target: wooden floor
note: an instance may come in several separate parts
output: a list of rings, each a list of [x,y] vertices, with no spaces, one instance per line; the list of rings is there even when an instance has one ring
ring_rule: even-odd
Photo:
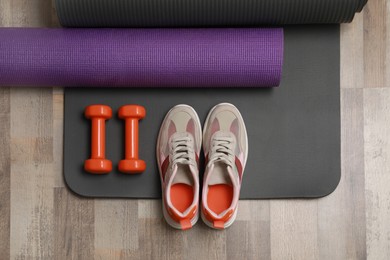
[[[341,85],[342,129],[342,179],[336,191],[328,197],[317,200],[270,200],[241,202],[237,222],[227,231],[217,232],[209,229],[200,221],[196,227],[186,232],[178,232],[168,227],[163,221],[160,201],[132,200],[99,200],[79,198],[68,191],[63,182],[62,171],[63,91],[59,88],[0,88],[0,259],[117,259],[332,259],[389,259],[390,255],[390,0],[371,0],[362,14],[357,15],[353,23],[342,26]],[[51,0],[0,0],[0,26],[57,27],[58,23]]]

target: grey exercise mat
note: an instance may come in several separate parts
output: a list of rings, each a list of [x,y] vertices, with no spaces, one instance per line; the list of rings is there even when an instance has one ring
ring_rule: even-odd
[[[60,23],[64,26],[71,27],[151,27],[224,26],[248,26],[271,25],[302,24],[325,24],[351,22],[356,12],[361,11],[368,0],[178,0],[76,0],[56,0],[56,8]]]
[[[239,108],[245,120],[249,137],[249,157],[243,180],[241,199],[320,197],[331,193],[336,187],[340,179],[340,70],[339,25],[327,25],[325,26],[294,26],[285,28],[285,62],[282,83],[279,88],[261,89],[228,88],[224,89],[126,88],[65,88],[64,170],[65,180],[71,190],[80,195],[94,197],[155,198],[160,197],[160,182],[155,157],[155,144],[160,125],[165,115],[173,105],[184,103],[193,106],[198,113],[201,120],[205,120],[208,111],[216,104],[223,102],[231,102]],[[116,115],[120,106],[127,104],[140,104],[147,108],[147,116],[140,124],[140,157],[147,161],[147,170],[142,175],[130,176],[119,173],[116,169],[107,176],[94,176],[83,171],[83,162],[90,156],[90,123],[83,115],[84,108],[89,105],[99,103],[110,105]],[[114,169],[123,155],[123,122],[115,116],[107,124],[107,157],[113,161]]]

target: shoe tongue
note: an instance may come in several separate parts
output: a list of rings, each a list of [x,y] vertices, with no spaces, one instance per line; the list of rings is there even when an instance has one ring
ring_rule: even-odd
[[[182,138],[191,137],[191,135],[189,133],[185,132],[176,132],[178,133],[174,133],[171,137],[171,140],[176,140],[174,139]]]
[[[213,138],[217,138],[220,137],[218,138],[234,137],[234,134],[230,132],[222,131],[219,131],[215,132],[212,138],[213,140]]]
[[[212,162],[213,165],[218,164],[222,166],[222,165],[228,168],[230,168],[230,163],[227,159],[223,157],[219,157],[219,158]]]

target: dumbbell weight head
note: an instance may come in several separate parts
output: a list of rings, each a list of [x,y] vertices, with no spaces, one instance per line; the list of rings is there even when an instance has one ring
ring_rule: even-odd
[[[139,174],[145,171],[146,169],[146,162],[142,160],[138,159],[125,159],[120,161],[118,167],[119,171],[123,173],[134,174]]]
[[[112,171],[112,163],[110,160],[104,159],[87,159],[84,164],[84,168],[87,172],[95,174],[106,174]]]
[[[146,115],[146,111],[144,107],[136,105],[125,105],[127,106],[123,106],[119,109],[118,114],[119,118],[124,119],[130,118],[139,120],[143,119]]]
[[[109,106],[103,105],[92,105],[85,108],[85,117],[89,119],[97,118],[101,118],[106,120],[111,118],[112,116],[112,110]]]

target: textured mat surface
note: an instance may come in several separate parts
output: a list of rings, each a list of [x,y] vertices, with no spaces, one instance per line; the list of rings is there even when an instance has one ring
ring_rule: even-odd
[[[313,197],[325,196],[335,189],[340,179],[340,126],[339,25],[319,26],[287,27],[285,31],[285,59],[283,77],[280,88],[239,88],[217,89],[213,88],[197,89],[159,89],[103,88],[99,89],[77,88],[66,88],[65,93],[64,172],[66,182],[70,189],[81,195],[96,197],[155,198],[160,197],[160,183],[155,158],[155,150],[156,140],[160,125],[165,115],[173,105],[184,103],[194,106],[203,122],[209,110],[216,104],[222,102],[231,102],[239,108],[246,122],[249,138],[249,155],[247,167],[244,174],[241,198],[246,199],[274,198]],[[83,161],[89,157],[90,122],[83,117],[84,108],[89,104],[102,103],[111,106],[116,113],[121,105],[134,103],[144,105],[148,112],[146,119],[140,123],[140,157],[148,163],[147,171],[138,176],[125,176],[115,170],[107,176],[93,176],[83,171]],[[107,157],[112,160],[115,167],[123,155],[123,121],[113,117],[107,124]]]
[[[294,24],[341,23],[352,21],[355,13],[361,11],[367,0],[178,0],[76,0],[56,0],[56,7],[60,22],[63,26],[74,27],[156,27],[199,26],[244,26]]]
[[[283,56],[283,29],[277,29],[43,29],[21,28],[0,28],[0,85],[7,86],[29,85],[36,86],[121,86],[144,87],[267,87],[277,86],[280,82]]]

